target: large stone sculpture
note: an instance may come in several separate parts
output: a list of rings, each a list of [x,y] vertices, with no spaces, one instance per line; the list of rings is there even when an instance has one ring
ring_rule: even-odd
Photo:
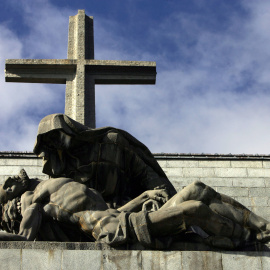
[[[233,249],[243,245],[248,241],[259,241],[264,242],[270,240],[270,227],[269,222],[250,211],[242,205],[228,196],[218,193],[208,186],[200,182],[195,182],[177,193],[156,161],[146,146],[141,143],[125,131],[109,127],[97,129],[92,129],[82,125],[63,114],[56,114],[48,116],[41,120],[34,150],[36,154],[43,157],[44,161],[43,172],[51,176],[49,180],[41,181],[37,179],[29,179],[26,173],[23,169],[19,176],[9,177],[0,188],[0,200],[2,211],[1,227],[9,233],[0,233],[0,240],[9,240],[86,241],[99,241],[112,245],[119,245],[127,243],[139,243],[148,248],[167,248],[172,241],[190,229],[202,237],[205,242],[213,246],[229,249]]]
[[[34,149],[34,153],[43,157],[44,161],[43,172],[52,177],[67,177],[84,184],[88,187],[93,188],[99,191],[110,208],[116,208],[123,205],[143,192],[147,190],[160,189],[165,189],[169,196],[173,196],[176,192],[174,188],[147,147],[125,131],[109,127],[94,129],[85,126],[75,121],[63,114],[56,114],[48,116],[41,120],[38,130],[37,140]]]
[[[165,190],[158,190],[146,191],[125,205],[117,209],[109,209],[99,192],[69,178],[53,178],[39,183],[33,191],[25,191],[25,183],[18,177],[8,179],[2,187],[0,195],[2,204],[10,200],[18,198],[17,205],[13,204],[9,207],[9,211],[16,212],[16,216],[21,216],[20,229],[18,234],[0,233],[0,240],[18,241],[33,240],[42,232],[42,223],[51,220],[68,225],[71,231],[81,231],[91,238],[111,245],[117,245],[138,242],[149,248],[165,248],[176,235],[185,231],[192,226],[198,226],[203,233],[207,243],[220,247],[233,249],[251,240],[266,241],[270,239],[269,234],[270,225],[267,221],[253,213],[239,203],[229,197],[218,193],[208,186],[200,182],[195,182],[185,188],[169,200]],[[160,202],[164,205],[158,210],[150,212],[141,211],[142,205],[150,200],[155,200]]]

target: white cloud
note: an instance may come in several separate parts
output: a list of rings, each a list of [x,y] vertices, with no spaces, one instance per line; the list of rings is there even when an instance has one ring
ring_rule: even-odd
[[[1,95],[0,104],[0,119],[1,123],[0,142],[0,147],[1,151],[17,150],[26,151],[31,151],[35,140],[38,123],[43,116],[50,113],[63,111],[63,106],[64,86],[33,84],[11,83],[5,83],[4,72],[5,59],[22,58],[26,56],[37,57],[39,50],[43,51],[43,55],[49,55],[51,53],[53,57],[45,57],[47,58],[54,58],[58,51],[60,52],[63,45],[57,46],[59,39],[55,43],[48,46],[44,43],[44,34],[39,34],[48,26],[54,34],[49,37],[57,36],[57,31],[53,29],[53,19],[48,18],[44,26],[39,25],[39,19],[44,19],[45,15],[49,15],[49,11],[43,9],[42,14],[38,13],[33,9],[31,14],[27,13],[27,17],[32,19],[29,25],[32,29],[27,34],[19,39],[9,26],[9,24],[0,24],[0,64],[2,72],[0,74],[0,91]],[[63,21],[64,16],[58,16],[59,22]],[[25,9],[29,1],[25,1]],[[22,14],[26,15],[22,8]],[[61,33],[65,31],[58,29]],[[53,11],[51,15],[55,15]],[[52,42],[55,40],[52,37]]]
[[[106,95],[106,111],[97,111],[103,114],[103,122],[107,118],[119,120],[114,124],[125,127],[148,145],[153,152],[161,152],[254,153],[269,153],[268,146],[270,142],[268,134],[270,127],[267,122],[270,111],[270,97],[267,91],[270,85],[268,73],[270,60],[268,36],[264,26],[269,24],[267,20],[258,19],[261,11],[251,10],[252,14],[248,20],[233,17],[225,31],[219,32],[212,32],[200,25],[200,19],[183,14],[177,14],[161,22],[152,33],[153,43],[165,40],[170,43],[179,43],[179,49],[174,51],[176,60],[180,60],[179,55],[192,62],[192,65],[168,61],[170,52],[160,49],[157,61],[162,67],[158,75],[158,83],[154,90],[148,91],[148,86],[142,86],[137,96],[132,92],[133,86],[126,88],[126,92],[115,89],[112,94],[107,90]],[[125,117],[118,112],[117,107],[125,107]],[[268,10],[270,6],[263,3],[263,9]],[[100,94],[99,103],[104,103]],[[192,42],[192,49],[187,45]],[[157,55],[152,55],[153,60]]]
[[[97,126],[108,125],[124,128],[145,143],[153,152],[234,153],[269,153],[269,131],[268,116],[270,112],[270,96],[268,92],[270,81],[268,73],[270,69],[270,57],[268,28],[270,4],[265,1],[242,1],[249,15],[244,18],[233,15],[223,30],[210,30],[200,23],[201,16],[185,14],[179,10],[169,16],[160,20],[160,24],[151,29],[147,29],[147,22],[144,29],[149,33],[148,41],[142,41],[142,46],[135,46],[133,40],[119,35],[117,30],[120,24],[117,20],[113,21],[100,17],[95,17],[95,54],[97,59],[107,59],[144,60],[157,61],[157,84],[153,86],[96,86]],[[1,72],[0,89],[1,93],[0,110],[1,129],[0,136],[0,150],[32,150],[37,124],[43,115],[63,111],[63,86],[4,83],[4,76]],[[56,8],[50,2],[45,1],[41,10],[39,1],[26,1],[22,10],[24,21],[29,30],[20,40],[7,25],[0,25],[0,55],[9,58],[35,57],[54,58],[66,58],[67,26],[68,16],[75,15],[77,11]],[[1,57],[1,65],[3,70],[4,61]]]

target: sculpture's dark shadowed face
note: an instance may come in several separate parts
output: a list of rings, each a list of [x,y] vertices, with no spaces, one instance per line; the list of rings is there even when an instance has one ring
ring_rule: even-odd
[[[54,131],[43,135],[41,139],[39,156],[43,158],[44,163],[43,166],[43,173],[50,175],[59,176],[61,176],[61,174],[65,166],[65,156],[63,155],[63,151],[67,150],[69,146],[70,140],[70,136],[69,136],[64,133],[60,131]]]

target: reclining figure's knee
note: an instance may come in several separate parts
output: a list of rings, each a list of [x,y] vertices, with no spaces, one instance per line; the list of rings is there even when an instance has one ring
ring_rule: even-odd
[[[191,185],[194,186],[195,189],[204,189],[206,186],[204,183],[198,180],[194,181]]]
[[[196,199],[194,200],[198,199],[198,197],[202,192],[205,188],[207,186],[203,183],[199,181],[194,181],[193,183],[188,186],[187,187],[191,195],[195,197],[191,198],[192,199]]]
[[[206,204],[208,205],[212,199],[216,196],[216,191],[210,187],[199,181],[194,181],[189,187],[190,200],[196,200],[201,201]]]

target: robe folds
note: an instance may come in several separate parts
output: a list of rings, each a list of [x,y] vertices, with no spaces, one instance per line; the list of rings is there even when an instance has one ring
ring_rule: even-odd
[[[68,177],[100,192],[104,199],[111,208],[116,208],[123,205],[143,192],[147,190],[160,189],[167,189],[171,197],[176,193],[174,188],[157,162],[147,147],[127,132],[122,130],[111,127],[107,127],[92,129],[81,124],[75,121],[63,114],[53,114],[42,119],[39,125],[37,137],[33,152],[38,155],[45,149],[49,154],[49,158],[45,161],[43,172],[54,178],[57,177]],[[69,136],[71,141],[71,146],[61,151],[48,142],[54,138],[53,134],[60,131]]]

